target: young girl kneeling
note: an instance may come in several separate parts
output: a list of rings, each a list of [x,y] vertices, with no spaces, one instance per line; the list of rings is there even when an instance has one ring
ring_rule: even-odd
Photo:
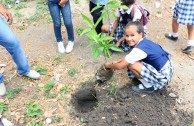
[[[116,69],[117,70],[122,69],[126,67],[128,68],[128,75],[130,79],[138,78],[137,79],[141,82],[137,85],[132,85],[132,89],[137,92],[152,92],[156,90],[160,89],[167,85],[170,81],[173,73],[173,65],[168,52],[164,51],[162,47],[156,43],[145,38],[143,38],[144,30],[144,29],[140,22],[136,21],[134,22],[129,22],[126,26],[125,30],[126,34],[126,40],[128,44],[132,47],[134,47],[130,53],[123,58],[117,61],[110,63],[109,62],[105,63],[105,67],[108,68]]]

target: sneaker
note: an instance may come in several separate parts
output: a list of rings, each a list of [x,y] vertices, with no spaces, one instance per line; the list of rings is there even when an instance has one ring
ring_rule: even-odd
[[[0,96],[4,96],[6,93],[6,88],[3,82],[0,84]]]
[[[20,2],[21,1],[17,0],[15,2],[15,4],[19,4]]]
[[[165,34],[165,37],[171,40],[176,41],[178,40],[178,37],[175,37],[171,34]]]
[[[132,90],[139,93],[150,93],[154,92],[154,87],[153,86],[149,88],[147,88],[142,84],[138,84],[140,85],[134,85],[132,86]]]
[[[181,51],[184,53],[189,54],[194,51],[194,46],[187,46],[186,48]]]
[[[74,43],[75,42],[69,41],[67,46],[66,49],[66,53],[70,53],[73,49]]]
[[[40,78],[40,74],[34,70],[30,70],[30,71],[26,76],[33,79],[39,79]]]
[[[60,53],[64,53],[65,51],[64,45],[63,42],[58,42],[58,50]]]

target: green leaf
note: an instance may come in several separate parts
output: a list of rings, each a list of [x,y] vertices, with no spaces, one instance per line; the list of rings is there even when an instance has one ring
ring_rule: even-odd
[[[82,14],[81,14],[83,19],[87,24],[90,28],[93,28],[93,23],[86,15]]]
[[[102,7],[101,5],[100,7],[100,1],[98,1],[97,6],[92,9],[91,12],[93,12],[98,9]]]
[[[3,102],[0,102],[0,112],[2,115],[2,111],[3,112],[7,110],[8,110],[8,104]]]
[[[80,36],[82,36],[82,35],[87,33],[90,32],[91,28],[87,28],[89,29],[85,29],[81,32]]]
[[[110,58],[111,57],[109,49],[105,48],[107,49],[104,49],[105,57]]]
[[[95,28],[99,23],[101,21],[107,16],[107,13],[102,13],[100,17],[99,17],[97,21],[94,25]]]
[[[95,60],[100,56],[100,53],[101,55],[104,49],[104,47],[99,47],[95,45],[94,47],[93,45],[92,51],[92,55]]]
[[[123,52],[123,50],[115,45],[111,44],[109,44],[109,48],[115,51],[119,52]]]

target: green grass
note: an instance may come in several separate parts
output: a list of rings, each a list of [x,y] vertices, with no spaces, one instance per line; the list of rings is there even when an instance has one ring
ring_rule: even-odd
[[[0,114],[7,110],[8,110],[8,104],[4,102],[0,102]]]
[[[78,70],[74,68],[70,68],[68,71],[69,76],[74,77],[78,72]]]
[[[44,93],[47,94],[51,91],[50,90],[54,87],[55,83],[52,81],[49,82],[44,85]]]
[[[20,18],[24,16],[21,12],[17,12],[13,15],[16,17]]]
[[[39,65],[39,66],[36,67],[35,70],[36,71],[42,75],[48,74],[47,73],[47,68],[44,66]]]
[[[33,101],[29,101],[31,102],[27,102],[26,105],[27,109],[25,113],[28,117],[36,118],[37,117],[41,117],[42,115],[42,111],[40,107],[37,102]]]
[[[116,92],[118,87],[118,84],[110,84],[108,90],[108,95],[115,95]]]
[[[70,86],[65,86],[63,87],[59,90],[63,93],[67,93],[72,91],[72,87]]]
[[[26,8],[26,4],[22,3],[18,4],[16,4],[15,9],[15,10],[19,10],[23,8]]]

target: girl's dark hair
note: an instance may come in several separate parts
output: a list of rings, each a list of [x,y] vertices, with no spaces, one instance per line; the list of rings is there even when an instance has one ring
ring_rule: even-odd
[[[138,33],[142,33],[143,36],[144,34],[144,28],[142,24],[138,21],[133,21],[135,22],[128,22],[128,23],[125,28],[125,29],[130,26],[136,26],[137,27],[137,31]]]
[[[125,6],[131,5],[135,3],[135,0],[121,0],[122,4],[127,5]]]

